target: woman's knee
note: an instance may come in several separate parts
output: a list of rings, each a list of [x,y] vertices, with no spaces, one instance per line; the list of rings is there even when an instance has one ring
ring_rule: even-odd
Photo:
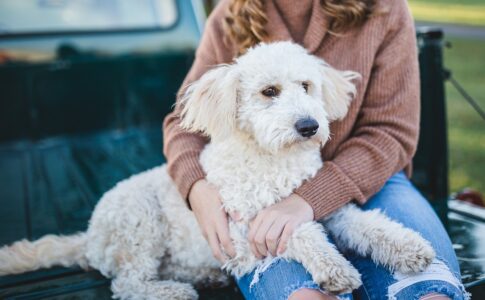
[[[288,300],[335,300],[339,299],[334,296],[325,294],[322,292],[318,290],[306,288],[302,288],[293,292],[289,297]]]
[[[421,300],[465,300],[469,299],[469,295],[465,290],[463,285],[458,278],[443,261],[435,260],[425,271],[415,274],[406,274],[394,273],[393,276],[396,281],[388,287],[388,293],[389,299],[401,300],[408,299],[413,299],[417,296]]]
[[[436,293],[433,293],[426,295],[420,298],[420,300],[453,300],[447,296],[446,296],[442,294]]]

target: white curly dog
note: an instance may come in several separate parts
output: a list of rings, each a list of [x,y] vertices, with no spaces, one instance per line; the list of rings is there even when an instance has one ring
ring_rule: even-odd
[[[227,282],[227,277],[221,267],[236,276],[241,276],[265,264],[270,266],[272,257],[260,260],[253,255],[247,241],[248,223],[262,209],[278,202],[311,177],[323,166],[319,149],[329,138],[329,122],[343,118],[356,90],[351,81],[359,77],[356,72],[335,70],[322,60],[307,53],[303,47],[287,42],[257,45],[230,65],[221,65],[209,71],[199,80],[188,87],[182,100],[184,105],[182,125],[187,129],[207,135],[212,140],[201,153],[200,161],[207,175],[207,180],[219,189],[223,202],[223,208],[228,212],[240,212],[241,221],[230,221],[230,234],[238,254],[222,266],[214,257],[199,228],[193,213],[188,209],[163,165],[122,181],[104,195],[94,210],[87,232],[69,236],[48,235],[34,242],[23,240],[0,249],[0,275],[19,273],[55,265],[91,267],[112,278],[112,291],[117,299],[197,299],[196,287]],[[434,252],[429,243],[417,233],[389,219],[378,211],[363,211],[353,204],[348,204],[323,221],[325,226],[335,237],[338,244],[363,256],[370,256],[375,262],[401,272],[416,272],[424,270],[434,258]],[[351,291],[361,285],[360,274],[336,249],[328,240],[322,224],[308,221],[295,229],[281,258],[295,260],[302,263],[316,282],[328,291],[341,292]]]

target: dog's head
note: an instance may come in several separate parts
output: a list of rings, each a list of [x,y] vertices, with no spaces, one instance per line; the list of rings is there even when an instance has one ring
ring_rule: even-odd
[[[331,67],[322,60],[309,54],[303,47],[289,42],[280,42],[270,44],[261,44],[251,49],[244,55],[235,60],[234,64],[218,66],[204,74],[200,79],[188,87],[183,97],[182,126],[190,131],[199,131],[209,136],[213,142],[224,139],[237,131],[252,139],[262,148],[273,153],[285,148],[308,144],[321,145],[329,139],[329,123],[334,120],[341,119],[346,115],[350,102],[357,91],[351,80],[359,77],[358,73],[347,71],[339,71]]]

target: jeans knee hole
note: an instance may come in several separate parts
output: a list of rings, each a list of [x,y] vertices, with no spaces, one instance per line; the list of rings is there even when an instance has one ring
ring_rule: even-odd
[[[315,282],[311,281],[304,281],[304,282],[293,284],[285,288],[285,299],[289,299],[289,297],[295,293],[295,292],[300,291],[303,289],[309,289],[319,291],[323,293],[324,292]]]
[[[429,267],[425,271],[415,274],[406,274],[395,272],[393,275],[396,282],[388,287],[388,295],[390,300],[397,300],[399,299],[398,295],[406,295],[404,299],[418,299],[423,296],[433,292],[442,294],[449,297],[454,300],[458,300],[469,299],[469,295],[465,290],[463,285],[451,271],[446,264],[439,260],[435,259]]]

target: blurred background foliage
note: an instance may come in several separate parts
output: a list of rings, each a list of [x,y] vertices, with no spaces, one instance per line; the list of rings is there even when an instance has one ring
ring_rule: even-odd
[[[485,1],[481,0],[409,0],[408,2],[414,16],[417,20],[421,20],[438,22],[455,23],[473,25],[480,25],[485,26]]]
[[[462,97],[448,81],[446,85],[448,126],[450,163],[450,187],[452,192],[468,187],[485,192],[485,122]],[[445,66],[450,69],[453,75],[475,99],[481,107],[485,109],[485,40],[479,40],[455,37],[448,37],[447,40],[451,42],[451,48],[444,50]]]
[[[481,107],[485,109],[485,0],[409,0],[408,2],[413,15],[418,25],[430,22],[437,26],[443,25],[445,29],[445,39],[451,46],[444,49],[444,66],[451,71],[454,78],[460,82],[470,95],[474,97]],[[450,189],[452,193],[467,187],[474,188],[485,194],[485,122],[463,98],[451,84],[447,81],[446,86],[450,165]],[[454,29],[451,34],[447,32],[446,27]],[[466,34],[472,30],[474,34]]]

